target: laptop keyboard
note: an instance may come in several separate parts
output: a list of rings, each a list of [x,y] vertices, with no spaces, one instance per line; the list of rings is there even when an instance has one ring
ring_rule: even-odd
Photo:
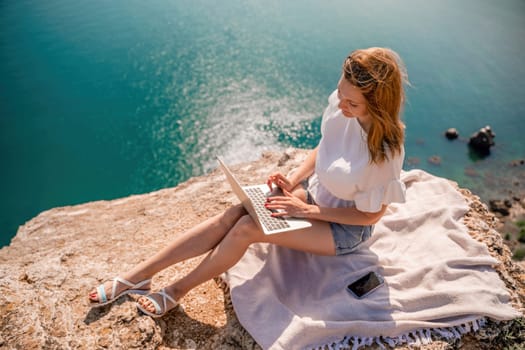
[[[265,227],[269,231],[273,231],[290,227],[290,226],[283,217],[271,217],[271,211],[267,209],[264,205],[266,202],[267,197],[260,188],[254,187],[252,188],[243,188],[251,200],[254,206],[256,212],[261,222]]]

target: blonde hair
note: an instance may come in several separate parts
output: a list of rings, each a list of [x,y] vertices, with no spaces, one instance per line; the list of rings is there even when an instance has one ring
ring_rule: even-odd
[[[404,138],[404,131],[405,127],[400,116],[405,98],[404,84],[409,84],[405,66],[397,53],[390,49],[384,48],[371,48],[353,51],[345,60],[343,66],[344,78],[359,89],[367,101],[367,110],[372,119],[367,140],[371,163],[381,163],[388,159],[388,149],[392,155],[401,154]]]

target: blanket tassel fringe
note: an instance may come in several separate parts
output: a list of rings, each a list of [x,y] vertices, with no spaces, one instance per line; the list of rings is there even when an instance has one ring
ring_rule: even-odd
[[[341,350],[346,349],[357,350],[365,346],[370,346],[375,343],[383,350],[388,346],[392,348],[398,345],[419,346],[431,343],[435,338],[449,340],[459,339],[463,335],[472,331],[477,331],[486,325],[486,318],[480,318],[464,324],[452,327],[443,328],[423,329],[406,333],[396,337],[386,337],[382,336],[376,337],[364,337],[350,336],[344,337],[340,342],[325,345],[311,349],[318,350]]]

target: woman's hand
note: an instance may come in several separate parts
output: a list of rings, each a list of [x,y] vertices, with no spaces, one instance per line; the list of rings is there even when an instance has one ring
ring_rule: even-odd
[[[284,196],[278,196],[268,197],[265,207],[270,210],[280,210],[273,213],[272,216],[277,217],[286,216],[290,216],[294,217],[303,218],[307,217],[310,210],[312,206],[304,202],[300,199],[296,197],[291,193],[287,190],[283,188]]]
[[[274,173],[269,176],[267,182],[268,187],[269,185],[270,191],[273,191],[273,184],[280,188],[284,191],[284,190],[288,191],[292,191],[292,190],[294,186],[291,182],[287,177],[280,173]]]

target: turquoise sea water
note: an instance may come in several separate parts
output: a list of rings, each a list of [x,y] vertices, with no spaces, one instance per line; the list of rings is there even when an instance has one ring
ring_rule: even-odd
[[[214,156],[221,153],[230,164],[255,159],[265,150],[280,150],[289,146],[312,147],[318,142],[320,118],[328,96],[337,85],[342,61],[352,49],[373,46],[388,46],[399,52],[406,62],[412,84],[404,116],[407,126],[406,169],[418,167],[455,180],[486,199],[525,191],[525,166],[511,167],[509,161],[525,158],[525,42],[525,2],[517,0],[414,1],[253,1],[103,0],[0,1],[0,246],[8,244],[19,226],[45,209],[102,199],[111,199],[173,186],[192,176],[205,173],[215,167]],[[456,126],[464,139],[488,123],[496,133],[496,145],[488,158],[480,159],[469,153],[465,140],[448,141],[442,136],[445,129]],[[441,165],[429,164],[428,157],[441,156]]]

